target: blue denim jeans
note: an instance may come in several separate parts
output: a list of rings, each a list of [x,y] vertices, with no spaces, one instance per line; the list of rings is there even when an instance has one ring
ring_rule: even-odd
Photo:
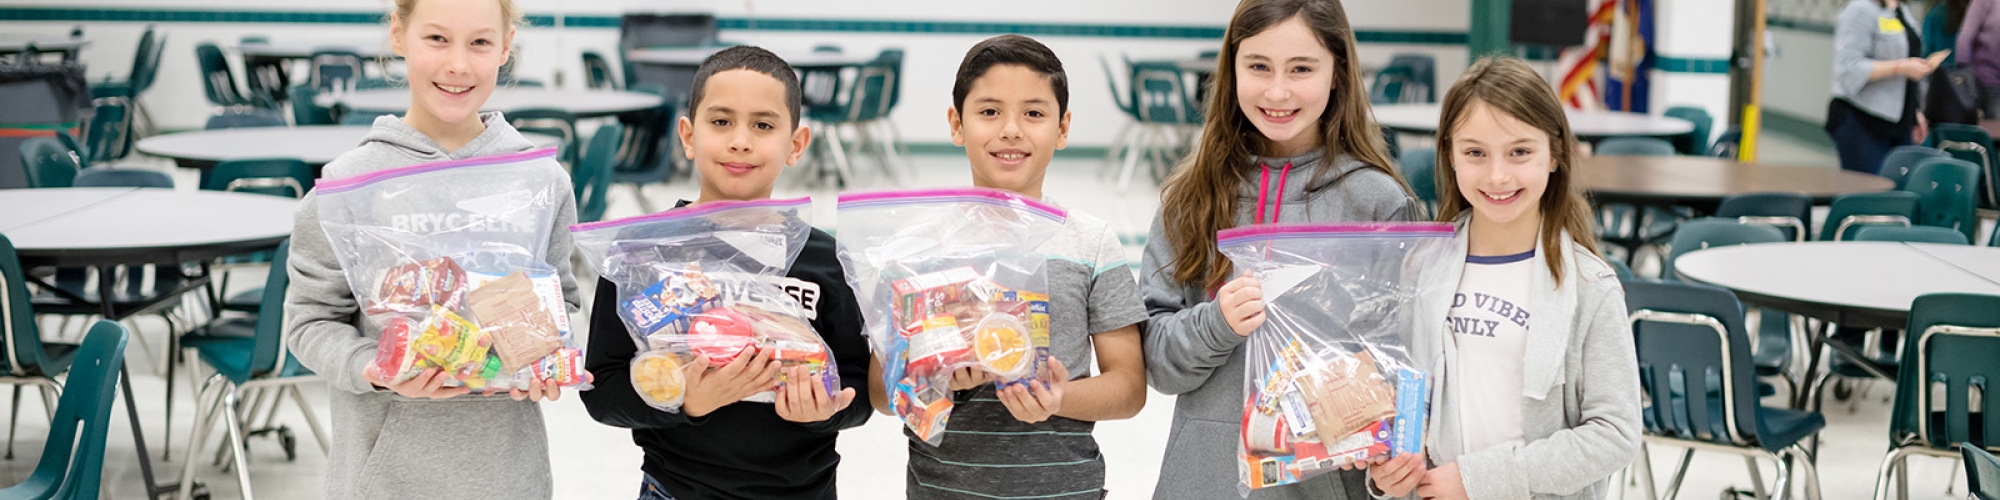
[[[642,474],[644,478],[642,484],[638,498],[638,500],[675,500],[673,496],[667,492],[657,480],[648,474]]]

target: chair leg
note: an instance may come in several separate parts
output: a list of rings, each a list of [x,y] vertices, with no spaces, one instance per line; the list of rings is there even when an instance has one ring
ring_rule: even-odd
[[[231,392],[234,404],[230,405],[228,411],[232,418],[231,422],[240,430],[249,426],[256,412],[267,396],[267,391],[262,388],[244,390],[240,389]],[[233,448],[225,447],[218,450],[215,461],[218,466],[222,465],[226,457],[225,452],[235,452]]]
[[[827,142],[825,143],[829,146],[835,173],[838,179],[834,185],[836,187],[847,181],[853,179],[849,159],[839,137],[839,124],[828,124],[824,127]]]
[[[1781,453],[1790,456],[1794,465],[1802,475],[1806,493],[1805,497],[1809,500],[1820,500],[1822,496],[1819,479],[1817,473],[1814,455],[1810,454],[1801,446],[1796,444],[1786,448]]]
[[[1887,500],[1889,495],[1891,476],[1896,476],[1900,485],[1907,486],[1907,481],[1900,476],[1907,472],[1902,466],[1907,456],[1915,447],[1900,447],[1893,450],[1885,456],[1879,466],[1876,481],[1876,485],[1873,500]],[[1906,497],[1907,490],[1902,491]]]
[[[1791,485],[1791,466],[1788,457],[1770,454],[1767,451],[1766,455],[1773,460],[1776,467],[1777,478],[1774,487],[1776,498],[1787,500],[1792,498],[1790,493]],[[1757,487],[1760,497],[1764,495],[1762,483],[1758,480]],[[1757,479],[1757,475],[1753,475],[1753,480]]]
[[[297,385],[289,386],[289,390],[293,392],[293,400],[304,417],[319,446],[324,454],[330,454],[330,447],[325,433],[322,429],[316,414],[304,395]]]
[[[14,458],[13,447],[18,419],[22,387],[18,385],[13,386],[12,403],[12,408],[10,414],[8,440],[4,459],[11,460]]]
[[[1636,480],[1641,484],[1647,500],[1658,500],[1657,492],[1655,486],[1655,479],[1650,461],[1650,449],[1642,439],[1640,446],[1640,453],[1636,463],[1631,466],[1638,469]]]
[[[1676,468],[1673,476],[1670,481],[1667,489],[1666,498],[1671,499],[1676,497],[1679,488],[1684,480],[1693,455],[1695,450],[1691,448],[1685,451]]]
[[[1747,456],[1743,457],[1748,468],[1750,481],[1753,486],[1754,499],[1759,500],[1769,500],[1771,497],[1769,492],[1765,489],[1762,477],[1762,471],[1755,457]],[[1779,481],[1782,483],[1785,477],[1782,472],[1783,467],[1780,467]],[[1782,488],[1778,491],[1782,492]]]
[[[1124,165],[1118,176],[1118,188],[1121,192],[1128,191],[1133,176],[1137,169],[1141,156],[1145,155],[1150,136],[1151,129],[1150,125],[1141,124],[1136,130],[1134,139],[1125,151],[1126,155]]]
[[[225,402],[223,408],[231,453],[234,457],[233,463],[239,484],[240,491],[245,500],[253,499],[246,463],[247,452],[244,439],[244,432],[233,405],[228,401],[236,398],[235,390],[225,393]]]
[[[178,499],[191,499],[194,482],[194,470],[198,462],[197,457],[206,441],[208,432],[212,429],[215,418],[222,409],[223,396],[214,391],[233,391],[233,387],[222,387],[217,383],[228,384],[219,375],[215,375],[199,386],[196,402],[196,413],[191,430],[179,483]]]
[[[1953,461],[1951,477],[1946,483],[1946,487],[1945,496],[1952,496],[1957,479],[1962,467],[1962,458],[1954,457]]]
[[[647,214],[651,214],[657,212],[651,202],[643,191],[643,187],[641,183],[633,183],[628,185],[630,185],[634,196],[643,211]]]
[[[1104,165],[1100,169],[1099,178],[1105,178],[1106,172],[1116,176],[1116,168],[1121,165],[1119,158],[1120,154],[1128,142],[1135,123],[1130,121],[1125,121],[1115,134],[1110,146],[1107,150]]]

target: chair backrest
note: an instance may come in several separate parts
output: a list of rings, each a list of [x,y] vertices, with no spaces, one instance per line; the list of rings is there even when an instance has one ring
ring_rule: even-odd
[[[1837,196],[1832,201],[1818,237],[1822,241],[1848,241],[1853,239],[1855,230],[1864,225],[1886,225],[1909,226],[1916,217],[1918,195],[1904,190],[1870,193],[1856,193]]]
[[[620,118],[627,125],[625,145],[621,147],[621,159],[614,170],[614,182],[651,182],[665,179],[674,167],[674,162],[667,158],[667,152],[671,149],[669,141],[678,141],[678,137],[672,132],[677,120],[674,115],[680,104],[670,99],[663,100],[660,106],[649,112],[638,112],[626,115]],[[642,83],[627,86],[628,91],[666,96],[670,91],[660,84]]]
[[[230,160],[218,163],[201,186],[202,190],[244,192],[299,198],[314,187],[313,167],[302,160],[285,158]]]
[[[1728,445],[1755,444],[1759,427],[1751,349],[1743,323],[1744,310],[1730,291],[1702,284],[1637,279],[1624,284],[1625,292],[1642,382],[1643,410],[1652,413],[1644,420],[1649,434]]]
[[[1679,119],[1690,122],[1695,127],[1687,134],[1676,137],[1675,143],[1681,154],[1698,155],[1707,154],[1710,148],[1709,141],[1714,120],[1705,108],[1694,106],[1674,106],[1664,111],[1664,116]]]
[[[571,169],[572,183],[577,202],[578,220],[582,222],[601,221],[608,207],[608,198],[613,172],[621,157],[619,150],[624,141],[625,131],[622,125],[614,123],[599,126],[591,138],[577,165]]]
[[[705,13],[674,13],[666,14],[644,13],[626,13],[621,17],[620,30],[620,48],[629,49],[703,46],[713,44],[717,39],[719,28],[716,15]]]
[[[1984,447],[2000,444],[2000,439],[1974,429],[2000,429],[2000,399],[1986,393],[1992,381],[2000,381],[2000,342],[2000,296],[1971,294],[1924,294],[1912,302],[1900,363],[1890,425],[1891,445],[1915,444],[1947,450],[1961,443]],[[1976,415],[1982,422],[1971,421]]]
[[[1676,149],[1672,143],[1660,139],[1632,137],[1617,137],[1603,140],[1595,147],[1595,154],[1602,155],[1645,156],[1673,156],[1677,154]]]
[[[302,84],[292,88],[289,94],[293,112],[293,121],[295,126],[329,125],[335,123],[330,109],[318,105],[314,102],[319,91],[316,87],[310,84]]]
[[[202,42],[196,46],[196,55],[202,75],[203,87],[208,100],[213,106],[231,106],[245,104],[245,100],[237,90],[233,74],[221,49],[211,42]]]
[[[1854,241],[1871,241],[1929,243],[1969,245],[1970,241],[1961,233],[1953,229],[1925,226],[1900,227],[1896,226],[1878,226],[1862,226],[1855,231]]]
[[[1193,117],[1191,111],[1196,107],[1189,102],[1191,94],[1186,90],[1180,69],[1171,63],[1139,61],[1132,64],[1132,78],[1134,93],[1134,108],[1141,122],[1178,124],[1189,122]]]
[[[1436,102],[1436,91],[1438,87],[1435,66],[1435,60],[1431,55],[1404,53],[1393,55],[1386,67],[1401,68],[1409,80],[1404,92],[1411,95],[1403,96],[1407,102],[1415,102],[1432,103]]]
[[[582,54],[582,62],[586,72],[588,88],[600,90],[609,89],[615,90],[622,87],[614,76],[612,68],[604,56],[595,51],[586,50]]]
[[[1402,152],[1398,162],[1402,173],[1419,199],[1430,204],[1436,204],[1440,197],[1435,179],[1437,154],[1435,149],[1430,147],[1417,147]]]
[[[1668,258],[1662,263],[1661,278],[1666,279],[1676,278],[1674,260],[1688,252],[1709,248],[1747,244],[1778,243],[1788,241],[1784,233],[1775,227],[1742,223],[1733,218],[1709,217],[1685,222],[1679,225],[1670,240],[1670,250]]]
[[[130,88],[130,95],[135,97],[149,89],[157,75],[157,71],[166,40],[166,35],[156,29],[156,25],[148,25],[140,40],[131,72],[128,76]]]
[[[125,168],[97,167],[79,173],[76,177],[73,187],[117,187],[162,188],[170,189],[174,187],[174,181],[168,173],[152,170]]]
[[[1741,130],[1732,127],[1720,134],[1705,153],[1708,157],[1737,158],[1742,135]]]
[[[283,307],[259,307],[254,332],[254,347],[251,358],[250,371],[254,376],[272,372],[281,366],[278,361],[283,349]],[[289,251],[289,239],[280,242],[274,251],[260,303],[268,305],[284,304],[289,281],[287,264]]]
[[[336,89],[351,89],[363,77],[365,60],[356,51],[349,49],[321,49],[315,51],[309,60],[311,67],[311,83],[315,89],[324,92]]]
[[[886,118],[900,101],[905,51],[901,48],[884,48],[868,66],[887,72],[887,84],[882,93],[884,97],[875,118]]]
[[[1968,445],[1961,445],[1962,455],[1968,481],[1968,495],[1975,500],[2000,500],[2000,459],[1980,448]]]
[[[1813,205],[1811,198],[1803,193],[1774,192],[1735,195],[1725,198],[1718,207],[1714,215],[1718,217],[1737,218],[1740,223],[1776,226],[1791,240],[1804,241],[1808,236]]]
[[[26,484],[35,484],[47,489],[28,495],[33,498],[92,499],[99,496],[113,399],[130,332],[116,322],[100,320],[90,328],[65,381],[42,455]]]
[[[92,163],[109,161],[122,158],[128,154],[132,145],[131,133],[131,115],[128,111],[128,103],[121,99],[105,98],[93,100],[95,112],[89,121],[85,133],[84,141]]]
[[[581,140],[575,115],[565,110],[549,108],[530,108],[505,112],[505,118],[519,131],[525,133],[537,133],[555,136],[560,139],[559,145],[561,161],[573,166],[576,161],[576,150]]]
[[[1119,87],[1120,80],[1128,78],[1133,74],[1128,67],[1122,72],[1114,70],[1113,65],[1108,56],[1101,54],[1098,59],[1105,74],[1107,86],[1110,91],[1114,101],[1118,108],[1132,118],[1137,119],[1136,112],[1133,106],[1133,93],[1129,86],[1131,82],[1127,80],[1127,88],[1123,89]],[[1125,64],[1121,59],[1120,66]]]
[[[1965,160],[1978,167],[1981,180],[1978,194],[1975,198],[1981,207],[1989,209],[2000,205],[2000,195],[1989,180],[2000,173],[2000,151],[1996,151],[1992,138],[1983,128],[1974,125],[1953,123],[1941,123],[1933,127],[1934,141],[1937,147],[1955,158]]]
[[[1603,260],[1612,266],[1615,274],[1619,280],[1621,284],[1634,280],[1636,277],[1630,266],[1620,259],[1607,258]]]
[[[1918,204],[1913,224],[1956,229],[1966,234],[1968,240],[1976,238],[1979,222],[1976,216],[1980,172],[1978,165],[1962,160],[1947,158],[1931,158],[1919,163],[1907,179],[1905,190],[1918,194]]]
[[[31,137],[21,143],[19,154],[27,175],[28,188],[56,188],[71,187],[81,168],[81,159],[75,151],[63,145],[59,139],[52,137]]]
[[[1896,183],[1896,189],[1903,189],[1908,175],[1920,161],[1930,158],[1945,157],[1949,156],[1946,152],[1933,148],[1915,145],[1905,145],[1892,148],[1884,160],[1883,164],[1877,174],[1882,177],[1890,179]]]
[[[1413,100],[1405,97],[1414,96],[1417,92],[1405,92],[1406,88],[1414,88],[1419,86],[1415,80],[1415,76],[1409,67],[1388,66],[1377,72],[1369,84],[1369,96],[1372,104],[1390,104],[1406,102]]]
[[[47,360],[26,282],[26,274],[13,244],[4,234],[0,234],[0,327],[6,328],[4,343],[7,357],[4,369],[13,376],[55,375],[55,373],[46,373],[41,369]]]
[[[287,125],[285,118],[275,110],[258,108],[227,112],[209,117],[205,125],[205,129],[212,130],[239,128],[274,127],[283,127]]]

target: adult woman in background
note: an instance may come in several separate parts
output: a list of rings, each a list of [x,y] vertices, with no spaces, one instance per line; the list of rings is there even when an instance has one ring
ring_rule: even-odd
[[[1924,126],[1917,110],[1921,90],[1918,81],[1936,69],[1937,63],[1919,56],[1923,46],[1907,7],[1899,0],[1851,0],[1841,13],[1835,27],[1832,96],[1827,115],[1826,129],[1834,140],[1843,169],[1875,174],[1890,147],[1915,143]]]
[[[1991,134],[2000,133],[2000,0],[1950,0],[1968,3],[1958,18],[1963,19],[1956,36],[1957,61],[1971,68],[1979,83],[1981,99],[1978,107],[1983,116],[1979,124]]]

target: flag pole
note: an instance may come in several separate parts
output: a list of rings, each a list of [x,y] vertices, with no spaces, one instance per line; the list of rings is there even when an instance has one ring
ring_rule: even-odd
[[[1755,4],[1751,29],[1750,46],[1751,60],[1749,93],[1745,98],[1742,122],[1742,130],[1739,141],[1738,161],[1753,162],[1757,159],[1757,141],[1761,128],[1761,93],[1763,80],[1765,48],[1764,43],[1767,19],[1766,12],[1767,0],[1750,0]]]

